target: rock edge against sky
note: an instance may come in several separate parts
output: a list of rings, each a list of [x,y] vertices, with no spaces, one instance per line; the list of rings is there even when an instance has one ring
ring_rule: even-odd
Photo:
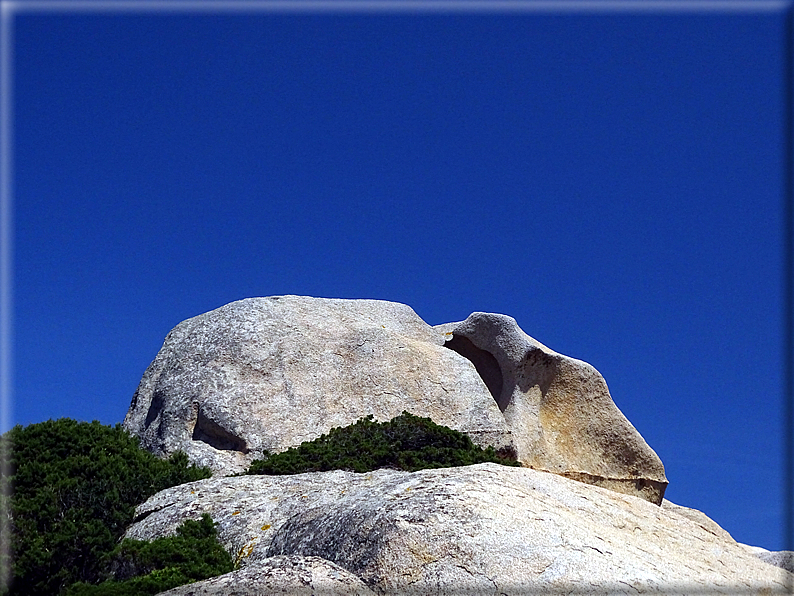
[[[160,456],[183,450],[196,463],[209,466],[218,476],[239,473],[265,451],[279,452],[371,414],[380,422],[406,411],[468,434],[476,444],[513,452],[523,465],[661,503],[667,483],[662,462],[613,402],[603,377],[589,364],[554,352],[522,331],[510,316],[475,312],[464,321],[431,327],[404,304],[375,300],[348,300],[290,296],[244,299],[179,323],[167,336],[161,350],[145,372],[124,422],[125,429],[141,438],[142,445]]]

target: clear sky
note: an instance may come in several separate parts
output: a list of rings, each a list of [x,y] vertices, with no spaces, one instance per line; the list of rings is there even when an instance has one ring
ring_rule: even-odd
[[[662,458],[669,480],[668,499],[706,512],[740,541],[774,550],[783,548],[783,233],[784,141],[783,12],[592,10],[577,11],[388,11],[382,6],[354,12],[107,12],[17,12],[14,18],[14,258],[13,412],[2,428],[62,417],[120,423],[141,377],[171,327],[188,318],[244,297],[286,294],[391,300],[407,303],[430,325],[463,319],[475,310],[510,314],[528,334],[559,352],[587,361],[604,375],[616,404]]]

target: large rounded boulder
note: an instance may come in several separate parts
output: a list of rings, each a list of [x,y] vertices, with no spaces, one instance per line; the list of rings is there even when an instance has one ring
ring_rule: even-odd
[[[408,306],[388,301],[327,299],[295,296],[277,296],[237,301],[180,323],[169,333],[159,353],[143,375],[123,425],[140,439],[143,447],[163,457],[181,449],[197,464],[209,466],[218,476],[241,472],[265,451],[278,452],[316,438],[335,427],[346,426],[369,414],[384,422],[406,411],[468,434],[475,443],[513,454],[525,465],[660,503],[667,483],[661,461],[614,404],[602,376],[588,364],[553,352],[524,333],[510,316],[474,312],[466,321],[431,327]]]

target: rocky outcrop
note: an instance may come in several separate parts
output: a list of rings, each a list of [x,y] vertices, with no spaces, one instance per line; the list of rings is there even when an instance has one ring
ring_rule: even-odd
[[[295,596],[376,596],[360,579],[332,562],[318,557],[292,555],[273,557],[230,573],[203,581],[182,586],[163,592],[161,596]]]
[[[325,568],[353,586],[349,573],[377,594],[637,594],[718,594],[783,593],[794,575],[764,562],[695,514],[681,515],[671,503],[662,508],[641,499],[531,469],[481,464],[473,466],[409,472],[381,469],[364,475],[341,471],[284,476],[249,476],[208,479],[161,491],[138,508],[136,521],[129,529],[126,536],[143,540],[171,534],[186,518],[197,519],[206,511],[218,524],[220,541],[241,561],[237,577],[274,577],[274,569],[290,583],[296,574],[289,569],[306,564],[293,557],[317,557],[335,566]],[[198,583],[173,594],[210,594]],[[207,581],[233,586],[233,574]],[[267,585],[268,593],[280,593],[277,581]],[[233,593],[254,594],[242,585]]]
[[[383,422],[406,411],[468,434],[476,444],[515,453],[522,464],[660,503],[667,483],[661,461],[614,404],[602,376],[590,365],[554,352],[525,334],[511,317],[476,312],[465,321],[431,328],[406,305],[376,300],[339,300],[292,296],[243,299],[181,323],[169,333],[160,352],[144,374],[123,425],[141,439],[143,446],[161,456],[183,449],[192,460],[222,475],[241,472],[265,450],[279,452],[371,414]]]
[[[498,314],[474,313],[463,322],[446,324],[438,327],[445,335],[447,345],[472,361],[491,391],[511,432],[518,459],[527,466],[624,493],[637,495],[656,503],[661,503],[667,482],[663,466],[658,457],[613,402],[603,377],[589,364],[554,352],[522,331],[512,317]]]

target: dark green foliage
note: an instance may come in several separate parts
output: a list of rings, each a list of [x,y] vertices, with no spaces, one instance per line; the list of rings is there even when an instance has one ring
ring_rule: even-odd
[[[114,579],[95,585],[81,583],[71,586],[67,591],[67,596],[128,596],[157,594],[172,588],[229,572],[235,568],[232,559],[217,540],[215,525],[208,514],[204,514],[200,521],[187,520],[178,528],[175,536],[159,538],[150,542],[125,539],[111,555]]]
[[[176,454],[168,460],[162,460],[140,448],[137,438],[131,437],[118,425],[111,427],[96,422],[86,423],[67,418],[22,427],[16,426],[0,438],[10,459],[9,473],[13,489],[11,502],[13,577],[9,595],[54,595],[63,593],[67,586],[78,581],[93,583],[105,578],[110,555],[134,514],[134,507],[164,488],[211,476],[209,470],[189,465],[185,454]]]
[[[249,468],[248,474],[270,474],[275,475],[343,469],[358,472],[365,472],[384,467],[413,471],[422,469],[460,466],[488,462],[519,466],[515,459],[498,454],[491,446],[484,450],[474,445],[467,435],[443,426],[433,423],[431,419],[418,417],[406,412],[386,423],[376,423],[371,415],[348,427],[332,429],[328,434],[281,453],[270,455],[262,460],[255,460]]]

